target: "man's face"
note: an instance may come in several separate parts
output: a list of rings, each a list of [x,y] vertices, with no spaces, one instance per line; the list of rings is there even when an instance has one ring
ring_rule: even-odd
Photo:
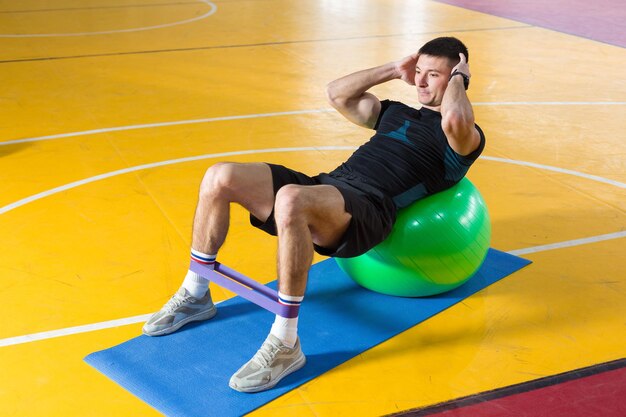
[[[438,108],[441,104],[446,87],[447,87],[452,68],[448,59],[444,57],[437,57],[429,55],[420,55],[417,61],[416,66],[415,83],[417,90],[419,103],[427,107]]]

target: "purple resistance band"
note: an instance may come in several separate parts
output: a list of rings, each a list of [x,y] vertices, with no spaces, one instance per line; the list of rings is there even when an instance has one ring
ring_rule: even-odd
[[[191,261],[190,269],[194,272],[214,283],[235,293],[269,311],[285,318],[293,318],[298,316],[299,306],[291,306],[280,304],[278,300],[278,292],[265,286],[242,274],[218,262],[214,263],[214,270],[195,261]]]

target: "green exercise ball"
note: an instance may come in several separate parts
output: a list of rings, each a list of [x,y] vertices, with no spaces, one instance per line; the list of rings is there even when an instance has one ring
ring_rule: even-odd
[[[340,267],[356,282],[366,288],[384,294],[409,297],[429,296],[451,290],[463,284],[478,270],[485,258],[490,244],[491,228],[487,207],[480,193],[468,179],[463,178],[460,182],[448,189],[422,199],[399,211],[396,222],[390,235],[382,242],[363,255],[351,258],[335,258]]]

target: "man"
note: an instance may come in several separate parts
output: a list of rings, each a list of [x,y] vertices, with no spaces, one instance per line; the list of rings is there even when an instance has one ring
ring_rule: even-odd
[[[401,60],[352,74],[332,82],[327,87],[329,102],[345,117],[358,125],[376,130],[376,134],[334,171],[311,177],[282,166],[260,163],[219,163],[209,168],[201,184],[193,231],[191,256],[193,260],[211,266],[228,232],[230,203],[238,203],[250,212],[252,225],[278,237],[278,274],[280,303],[298,306],[303,301],[309,268],[315,251],[324,255],[339,257],[354,257],[365,252],[385,239],[394,224],[397,210],[423,197],[445,189],[460,181],[484,147],[484,135],[475,123],[472,108],[466,94],[470,76],[467,49],[458,39],[446,37],[429,41],[416,53]],[[256,392],[271,388],[285,376],[306,364],[297,335],[298,317],[290,319],[277,316],[269,335],[257,353],[231,377],[230,386],[237,391]],[[181,287],[168,303],[145,324],[143,333],[153,336],[169,334],[189,322],[209,319],[216,314],[205,279],[189,270]],[[416,87],[420,109],[415,109],[398,102],[380,100],[368,91],[371,87],[398,78]]]

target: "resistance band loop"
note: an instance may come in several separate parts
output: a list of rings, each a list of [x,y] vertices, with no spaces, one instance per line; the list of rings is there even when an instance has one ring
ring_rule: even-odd
[[[278,292],[265,286],[242,274],[218,262],[214,263],[214,270],[206,266],[192,260],[189,269],[212,282],[235,293],[248,300],[273,313],[286,318],[293,318],[298,316],[299,306],[293,306],[281,304],[278,298]]]

